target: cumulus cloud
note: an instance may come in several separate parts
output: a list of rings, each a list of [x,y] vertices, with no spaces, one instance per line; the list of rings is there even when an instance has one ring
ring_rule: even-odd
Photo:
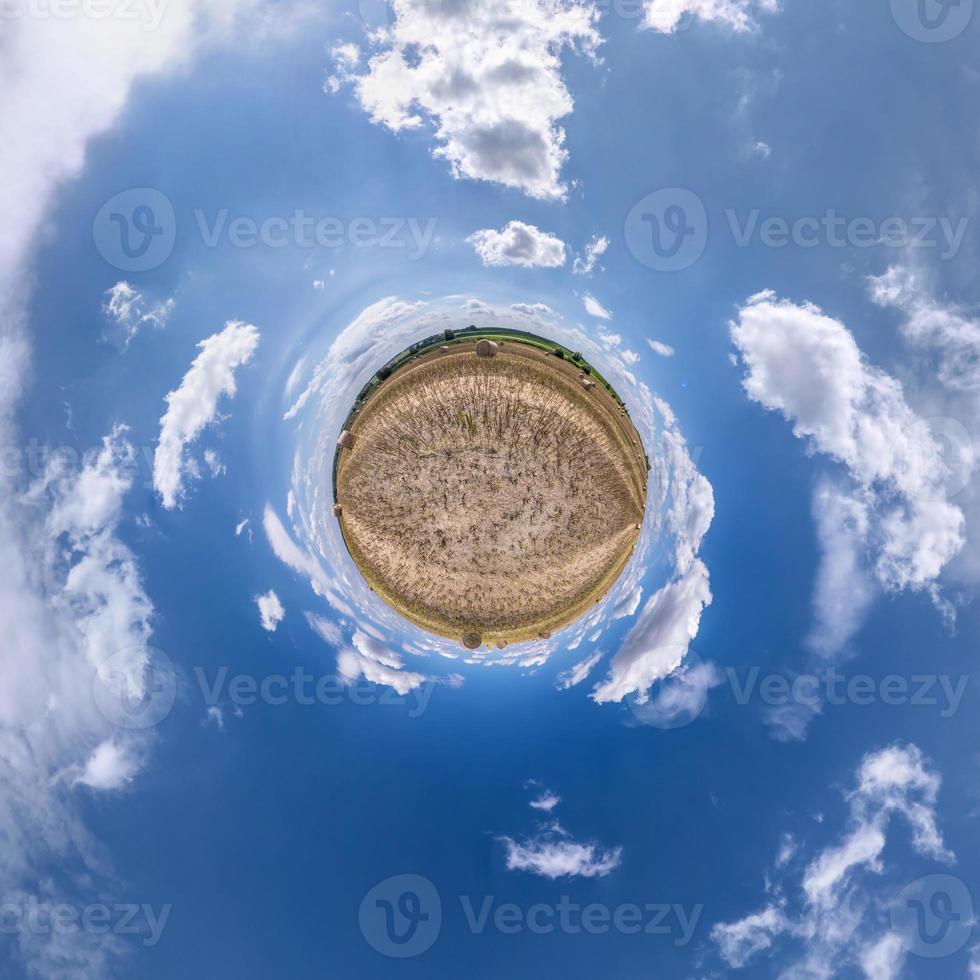
[[[607,250],[610,243],[609,239],[604,236],[595,235],[586,246],[583,254],[575,257],[572,270],[574,274],[583,275],[588,275],[592,273],[598,260]]]
[[[643,27],[662,33],[671,34],[682,28],[691,17],[706,22],[717,22],[737,32],[747,32],[757,28],[756,13],[776,13],[779,9],[779,0],[645,0]]]
[[[223,397],[233,398],[237,390],[234,371],[251,360],[259,341],[259,332],[254,326],[230,320],[222,331],[207,338],[198,345],[200,351],[179,386],[166,396],[167,410],[161,420],[161,432],[154,457],[153,482],[165,508],[171,509],[177,506],[183,496],[185,477],[198,475],[198,468],[186,455],[187,447],[194,442],[204,429],[216,419],[219,400]]]
[[[122,348],[126,348],[144,326],[161,329],[165,326],[175,306],[175,301],[172,297],[161,302],[152,301],[125,281],[119,281],[107,291],[103,311],[113,329],[110,333],[110,339],[114,339],[115,335],[119,335]]]
[[[583,303],[588,314],[597,318],[608,320],[612,318],[612,314],[593,296],[589,293],[585,293],[583,297]],[[616,336],[616,344],[621,339]]]
[[[910,846],[915,853],[943,863],[955,859],[945,846],[937,822],[936,809],[940,780],[916,745],[893,745],[865,756],[855,775],[856,787],[848,794],[849,822],[842,835],[805,862],[792,856],[767,877],[770,900],[764,908],[736,921],[714,925],[711,936],[728,967],[742,968],[764,951],[779,952],[787,957],[783,976],[824,977],[843,975],[859,967],[870,980],[897,980],[908,949],[901,936],[880,924],[893,900],[893,891],[879,883],[885,870],[884,855],[896,817],[911,830]]]
[[[285,610],[275,591],[270,589],[268,593],[256,596],[255,601],[259,611],[262,628],[270,632],[275,632],[285,615]]]
[[[502,230],[482,229],[465,239],[471,244],[485,267],[509,266],[557,268],[565,264],[565,245],[559,238],[542,231],[535,226],[512,219]]]
[[[592,4],[573,0],[503,0],[490,4],[434,3],[430,0],[392,0],[393,24],[371,35],[371,53],[364,53],[354,44],[334,50],[334,73],[327,86],[336,92],[342,84],[351,83],[358,101],[371,120],[396,132],[432,126],[437,146],[432,155],[447,160],[454,177],[493,181],[540,199],[563,199],[568,191],[559,174],[567,157],[560,120],[571,112],[574,104],[561,76],[561,57],[566,50],[578,50],[593,58],[601,40],[596,25],[600,13]]]
[[[867,362],[849,329],[809,302],[798,306],[767,291],[751,297],[731,327],[731,336],[747,370],[742,383],[750,399],[786,418],[811,452],[822,453],[841,465],[843,472],[836,483],[820,483],[815,508],[823,554],[815,598],[816,624],[810,642],[820,654],[831,655],[851,638],[870,599],[864,564],[879,587],[891,592],[907,589],[925,591],[938,600],[938,575],[964,544],[964,516],[946,497],[947,467],[926,423],[910,408],[899,381]]]

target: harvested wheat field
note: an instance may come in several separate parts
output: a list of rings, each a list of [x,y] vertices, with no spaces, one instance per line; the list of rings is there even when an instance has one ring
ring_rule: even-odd
[[[580,616],[605,595],[625,567],[635,545],[644,513],[647,467],[641,441],[623,406],[584,367],[525,342],[463,339],[446,346],[433,345],[387,376],[360,406],[340,440],[336,465],[336,514],[350,554],[372,588],[395,610],[427,631],[453,639],[471,649],[545,637]]]

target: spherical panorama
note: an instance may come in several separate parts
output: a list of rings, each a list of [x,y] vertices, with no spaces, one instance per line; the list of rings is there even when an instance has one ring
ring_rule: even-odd
[[[544,638],[581,616],[605,595],[626,567],[640,533],[645,507],[648,464],[639,435],[614,389],[579,355],[554,342],[520,331],[470,329],[443,333],[418,342],[381,367],[360,392],[341,432],[334,462],[334,511],[351,557],[372,589],[393,609],[427,631],[453,639],[470,649]]]

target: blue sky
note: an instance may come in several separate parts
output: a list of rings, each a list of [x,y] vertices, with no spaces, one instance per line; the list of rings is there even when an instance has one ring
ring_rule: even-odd
[[[974,676],[980,546],[976,473],[980,332],[976,268],[978,30],[973,1],[642,0],[594,5],[582,0],[397,0],[391,5],[224,1],[52,6],[11,0],[4,9],[0,279],[0,626],[8,640],[0,660],[0,951],[4,976],[54,978],[527,976],[889,980],[980,976],[977,724]],[[470,655],[403,622],[366,590],[329,517],[329,466],[341,422],[361,385],[386,358],[435,330],[472,323],[525,327],[583,350],[624,396],[654,464],[639,553],[604,604],[547,642]]]

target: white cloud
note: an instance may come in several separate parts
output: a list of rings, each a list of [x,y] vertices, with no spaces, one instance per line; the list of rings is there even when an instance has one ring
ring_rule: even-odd
[[[874,598],[875,590],[863,558],[872,518],[867,503],[845,489],[826,480],[818,482],[814,495],[813,512],[821,554],[814,592],[815,623],[809,637],[809,646],[821,656],[829,656],[844,648],[857,632]]]
[[[593,669],[600,661],[603,655],[601,650],[580,661],[567,670],[558,675],[555,685],[560,689],[566,690],[577,685],[586,679]]]
[[[658,340],[647,338],[647,342],[651,349],[660,356],[665,357],[673,357],[675,352],[674,348]]]
[[[337,661],[339,674],[348,684],[352,684],[362,677],[369,682],[390,687],[403,696],[425,684],[429,679],[425,674],[403,670],[354,649],[346,648],[338,652]]]
[[[941,781],[915,745],[894,745],[865,756],[857,771],[855,789],[848,794],[849,820],[844,834],[805,863],[801,881],[786,888],[787,862],[778,860],[775,877],[766,876],[772,900],[763,909],[735,922],[715,924],[711,934],[723,960],[732,968],[744,967],[758,954],[795,939],[803,949],[781,976],[829,978],[859,967],[869,980],[897,980],[905,958],[905,948],[898,936],[889,931],[881,932],[880,920],[886,915],[894,896],[893,888],[876,886],[884,870],[884,855],[894,816],[900,816],[912,828],[911,847],[918,854],[944,863],[955,860],[944,844],[936,820],[936,804]]]
[[[612,318],[612,314],[593,296],[589,293],[585,293],[583,297],[583,303],[588,314],[601,319],[608,320]]]
[[[595,235],[587,245],[583,255],[575,257],[572,270],[574,274],[583,275],[588,275],[592,273],[597,261],[608,249],[610,242],[605,236]]]
[[[549,790],[543,789],[540,795],[530,802],[529,805],[533,809],[549,813],[560,803],[560,798]]]
[[[869,279],[871,297],[879,306],[895,308],[904,314],[901,330],[906,339],[915,346],[936,356],[937,379],[947,390],[968,392],[975,397],[980,397],[980,321],[956,306],[938,301],[931,294],[923,274],[907,266],[891,266],[883,275]]]
[[[611,662],[608,679],[594,688],[592,698],[599,703],[621,700],[631,693],[636,693],[638,704],[646,703],[651,685],[669,676],[681,667],[690,643],[697,634],[703,609],[712,600],[706,566],[698,558],[683,576],[662,587],[649,599]]]
[[[712,938],[719,947],[720,954],[730,967],[740,968],[747,964],[756,954],[772,947],[774,937],[785,932],[791,927],[781,910],[774,906],[769,906],[759,912],[751,914],[733,923],[716,925],[712,931]]]
[[[486,229],[479,230],[465,240],[471,244],[485,267],[509,266],[557,268],[565,264],[565,244],[558,238],[540,230],[535,226],[512,219],[502,230]]]
[[[946,488],[967,514],[968,544],[950,569],[955,575],[973,583],[980,580],[980,488],[974,478],[980,462],[980,442],[976,422],[980,414],[980,318],[954,304],[936,298],[924,273],[911,266],[892,266],[882,276],[870,278],[871,299],[880,306],[898,311],[901,334],[910,347],[911,360],[920,386],[919,397],[928,416],[927,424],[941,448],[949,471]]]
[[[396,132],[432,125],[437,146],[432,155],[448,160],[454,177],[493,181],[542,199],[563,199],[568,191],[559,174],[567,156],[560,120],[572,111],[573,101],[561,77],[561,57],[568,48],[593,56],[601,40],[596,25],[599,14],[594,5],[576,0],[503,0],[490,4],[436,3],[426,0],[393,0],[394,24],[370,37],[374,49],[361,70],[361,52],[348,46],[335,53],[335,74],[327,83],[334,92],[344,83],[352,84],[359,103],[372,121]]]
[[[175,306],[175,301],[172,297],[157,304],[149,300],[125,281],[119,281],[106,292],[106,301],[103,307],[105,315],[120,333],[122,346],[126,348],[143,326],[148,325],[156,329],[163,329]]]
[[[0,626],[6,641],[0,661],[0,873],[4,898],[17,888],[38,896],[53,887],[49,875],[53,855],[66,874],[89,875],[90,842],[75,808],[71,787],[84,785],[96,791],[116,789],[134,778],[141,764],[141,737],[115,728],[93,696],[95,670],[111,656],[114,680],[137,700],[145,691],[153,607],[143,588],[136,558],[118,536],[123,501],[136,470],[136,455],[119,428],[76,467],[54,454],[42,475],[22,496],[6,485],[0,502]],[[90,977],[104,975],[110,952],[80,936],[64,954]],[[53,977],[58,957],[41,939],[18,946],[32,976]]]
[[[551,879],[582,877],[587,878],[606,876],[621,865],[622,848],[605,849],[596,844],[575,842],[552,829],[522,841],[516,841],[508,837],[500,838],[506,848],[506,866],[508,870],[526,871]]]
[[[279,624],[285,616],[285,610],[275,591],[270,589],[268,593],[256,596],[255,601],[259,611],[262,628],[270,632],[275,632]]]
[[[343,637],[339,627],[334,620],[329,620],[308,612],[305,615],[308,623],[313,630],[326,642],[335,648],[339,648],[343,643]]]
[[[969,980],[980,980],[980,946],[975,946],[970,952],[971,958],[969,964]]]
[[[141,767],[139,760],[134,756],[132,747],[107,739],[97,746],[87,760],[81,773],[75,778],[74,783],[84,785],[94,789],[107,791],[119,789],[131,782]]]
[[[198,345],[200,351],[178,387],[166,396],[168,408],[161,420],[160,436],[154,458],[153,483],[167,509],[176,507],[183,495],[185,476],[195,475],[196,467],[185,456],[186,449],[216,417],[218,403],[222,396],[233,398],[237,390],[234,371],[251,360],[259,340],[259,332],[254,326],[230,320],[221,332],[208,337]]]
[[[705,22],[718,22],[736,32],[744,32],[756,29],[755,13],[776,13],[779,9],[779,0],[646,0],[643,26],[662,33],[672,34],[685,25],[688,19],[693,17]]]
[[[867,980],[897,980],[907,956],[907,952],[901,938],[893,933],[887,933],[879,939],[863,949],[860,955],[860,964]]]
[[[858,556],[868,554],[872,573],[879,586],[887,591],[924,590],[938,599],[937,577],[964,544],[964,516],[946,497],[947,467],[926,423],[909,407],[899,381],[867,362],[849,330],[810,302],[798,306],[767,291],[750,298],[731,327],[731,336],[748,371],[742,383],[749,397],[771,411],[779,411],[793,426],[794,435],[807,441],[809,451],[822,453],[841,464],[849,481],[846,487],[821,484],[815,506],[823,555],[815,599],[817,623],[811,640],[818,651],[827,655],[852,635],[870,599]]]

